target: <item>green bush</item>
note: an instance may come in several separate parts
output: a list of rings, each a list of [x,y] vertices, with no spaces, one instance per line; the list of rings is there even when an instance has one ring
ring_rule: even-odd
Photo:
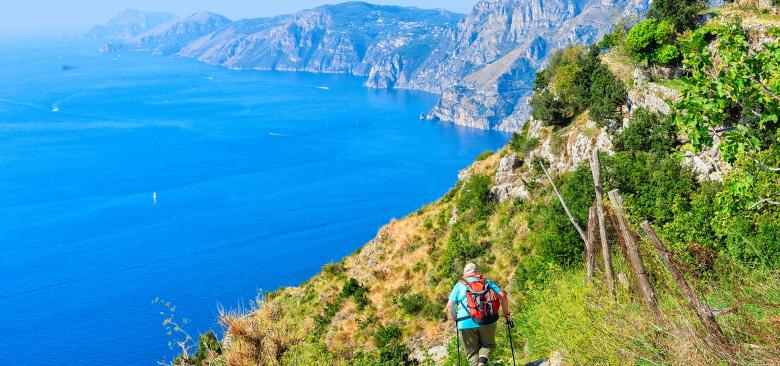
[[[618,80],[606,66],[602,64],[598,64],[593,73],[590,85],[590,92],[591,118],[598,124],[602,126],[617,122],[620,117],[620,108],[625,102],[627,98],[627,91],[622,81]]]
[[[521,156],[524,156],[538,145],[538,138],[528,137],[528,130],[530,125],[527,122],[520,133],[513,133],[512,137],[508,144],[511,150],[517,153]]]
[[[673,24],[664,20],[648,19],[639,23],[630,30],[624,43],[624,50],[637,60],[660,64],[670,64],[679,60],[680,53],[675,44],[676,33]],[[671,57],[671,55],[676,55],[676,57]]]
[[[485,220],[492,212],[495,206],[495,202],[491,192],[492,180],[489,176],[482,174],[474,174],[463,184],[459,191],[456,201],[457,210],[459,215],[464,215],[477,221]]]
[[[401,328],[397,325],[389,325],[387,326],[380,326],[378,330],[373,334],[373,339],[379,351],[379,358],[381,362],[378,364],[385,365],[397,366],[414,365],[418,363],[410,358],[409,351],[403,341]]]
[[[494,152],[489,150],[487,150],[479,154],[475,160],[478,161],[483,161],[489,158],[494,155]]]
[[[346,280],[344,284],[341,292],[339,298],[343,300],[352,297],[356,303],[359,310],[364,309],[370,302],[367,296],[368,290],[364,286],[360,285],[358,281],[353,278],[349,278],[351,279]]]
[[[696,28],[700,23],[700,13],[707,8],[707,1],[701,0],[653,0],[650,8],[648,12],[649,17],[668,22],[673,25],[674,29],[678,32]]]
[[[650,152],[657,155],[663,154],[667,155],[672,152],[677,143],[677,130],[673,118],[666,116],[661,116],[643,109],[637,109],[628,126],[614,138],[615,151],[631,153],[632,152]]]

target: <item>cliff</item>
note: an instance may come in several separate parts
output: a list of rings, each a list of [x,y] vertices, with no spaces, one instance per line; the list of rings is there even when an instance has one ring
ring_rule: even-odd
[[[377,88],[409,88],[441,94],[442,98],[427,119],[449,121],[468,127],[518,132],[529,114],[526,103],[536,71],[543,66],[551,52],[567,44],[589,44],[611,30],[613,21],[622,17],[634,17],[646,11],[649,0],[483,0],[466,16],[445,11],[392,6],[383,6],[354,2],[319,7],[294,14],[262,19],[248,19],[232,22],[216,14],[200,13],[186,18],[172,20],[153,29],[126,39],[105,42],[102,51],[141,50],[192,57],[207,63],[238,69],[252,69],[344,73],[365,77],[365,86]]]

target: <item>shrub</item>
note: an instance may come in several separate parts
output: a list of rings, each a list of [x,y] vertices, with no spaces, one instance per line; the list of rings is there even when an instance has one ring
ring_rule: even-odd
[[[547,126],[564,126],[569,124],[571,120],[571,116],[567,116],[565,110],[565,104],[554,96],[549,90],[544,90],[534,94],[530,100],[529,103],[532,109],[532,116]]]
[[[674,42],[676,35],[673,24],[664,20],[648,19],[639,23],[629,31],[624,44],[625,51],[638,60],[659,64],[670,64],[678,61],[680,57],[680,52]]]
[[[673,118],[666,116],[661,116],[643,109],[638,109],[627,127],[619,134],[615,137],[614,142],[615,150],[623,152],[649,152],[658,155],[671,153],[674,148],[677,144],[677,130]]]
[[[653,0],[650,8],[648,12],[649,17],[669,22],[678,33],[683,31],[696,28],[700,23],[700,13],[706,9],[707,5],[707,1],[699,0]]]
[[[538,139],[533,137],[529,138],[528,135],[529,125],[527,122],[520,133],[513,133],[512,137],[508,144],[511,150],[523,156],[524,156],[538,145]]]
[[[608,68],[602,64],[598,64],[593,73],[590,88],[591,118],[598,124],[603,126],[616,121],[620,118],[620,107],[626,101],[627,95],[626,89],[622,82],[616,78]]]
[[[480,221],[486,219],[492,212],[495,206],[495,202],[491,192],[492,180],[489,176],[482,174],[473,174],[460,188],[456,203],[457,208],[459,215],[470,215],[476,221]]]
[[[476,161],[483,161],[493,156],[494,152],[489,150],[486,150],[478,155],[476,159]]]
[[[378,330],[373,334],[373,339],[380,353],[379,357],[382,365],[400,366],[405,365],[414,365],[418,363],[410,358],[409,351],[402,341],[402,331],[400,327],[396,325],[389,325],[387,326],[380,326]]]
[[[346,280],[344,284],[341,292],[339,298],[343,300],[352,297],[356,303],[359,310],[364,309],[371,301],[367,298],[368,290],[364,286],[360,285],[358,281],[353,278],[349,278],[351,279]]]

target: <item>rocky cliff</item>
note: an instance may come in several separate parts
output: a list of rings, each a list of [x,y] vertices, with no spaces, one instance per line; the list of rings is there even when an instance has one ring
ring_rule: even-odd
[[[518,132],[527,118],[526,100],[530,92],[534,75],[553,51],[567,44],[589,44],[609,31],[617,18],[641,14],[647,9],[649,0],[483,0],[466,16],[445,11],[392,6],[381,6],[358,2],[322,6],[290,15],[259,19],[248,19],[232,22],[216,14],[200,13],[186,18],[172,20],[146,32],[121,41],[109,41],[101,48],[105,51],[142,50],[193,57],[207,63],[238,69],[255,69],[342,73],[366,77],[366,86],[377,88],[408,88],[438,93],[443,96],[426,118],[453,122],[468,127]]]

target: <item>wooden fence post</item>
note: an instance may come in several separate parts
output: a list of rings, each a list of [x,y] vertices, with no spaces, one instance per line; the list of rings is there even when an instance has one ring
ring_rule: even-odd
[[[623,239],[625,253],[632,271],[646,307],[657,317],[660,315],[657,302],[656,296],[651,286],[647,272],[636,241],[629,228],[628,223],[625,217],[623,200],[618,190],[611,190],[608,194],[616,214],[616,218],[619,232]]]
[[[597,209],[595,200],[589,211],[589,216],[586,235],[587,239],[585,244],[586,248],[585,252],[586,256],[587,282],[592,284],[595,264],[595,230],[597,215]]]
[[[604,263],[604,273],[608,289],[614,298],[616,296],[614,274],[609,247],[607,239],[605,224],[605,218],[603,202],[603,189],[601,181],[599,156],[598,155],[598,149],[594,148],[591,156],[590,163],[594,184],[597,206],[597,214],[600,237],[602,254],[602,258]]]
[[[648,221],[643,221],[640,226],[653,244],[660,255],[664,264],[670,272],[689,302],[690,306],[693,307],[699,319],[705,327],[708,333],[718,341],[726,353],[732,355],[732,346],[719,326],[712,311],[706,304],[702,303],[672,260],[670,254],[656,234],[651,225]]]

